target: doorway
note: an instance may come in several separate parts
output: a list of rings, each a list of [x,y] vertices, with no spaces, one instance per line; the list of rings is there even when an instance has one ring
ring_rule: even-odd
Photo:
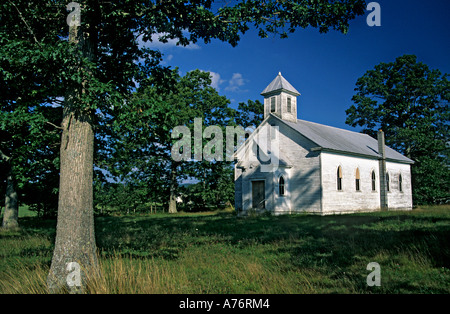
[[[259,209],[265,209],[265,181],[252,181],[252,208]]]

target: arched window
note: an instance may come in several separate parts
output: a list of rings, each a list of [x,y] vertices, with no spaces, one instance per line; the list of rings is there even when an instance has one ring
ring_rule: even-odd
[[[360,172],[358,167],[356,170],[355,179],[355,181],[356,191],[360,191]]]
[[[271,110],[269,111],[274,112],[276,111],[276,99],[275,97],[271,97]]]
[[[402,192],[402,176],[403,175],[399,174],[399,191]]]
[[[372,171],[371,177],[372,185],[372,191],[376,191],[376,178],[375,171]]]
[[[279,181],[279,194],[280,196],[284,196],[285,194],[285,181],[283,176],[280,176]]]
[[[386,189],[388,193],[390,190],[390,188],[389,175],[390,174],[386,173]]]
[[[342,190],[342,168],[340,165],[337,170],[337,190],[340,191]]]

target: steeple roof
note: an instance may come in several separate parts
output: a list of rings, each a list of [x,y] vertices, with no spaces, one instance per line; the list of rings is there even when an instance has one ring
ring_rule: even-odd
[[[261,95],[266,96],[264,95],[270,94],[274,92],[283,91],[287,92],[295,96],[299,96],[301,94],[281,75],[281,71],[279,73],[275,79],[265,88],[261,94]]]

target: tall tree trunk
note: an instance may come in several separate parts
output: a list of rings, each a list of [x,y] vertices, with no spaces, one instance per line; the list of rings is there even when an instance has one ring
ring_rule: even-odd
[[[169,209],[168,212],[171,213],[177,213],[176,193],[177,189],[177,180],[176,167],[176,163],[172,161],[171,172],[170,191],[169,205]]]
[[[83,91],[82,87],[68,90],[65,101],[65,106],[63,111],[62,132],[60,155],[60,179],[57,228],[54,251],[50,270],[47,281],[49,292],[56,293],[66,289],[70,292],[76,292],[85,287],[87,276],[96,271],[98,265],[94,229],[93,198],[93,164],[94,138],[92,112],[88,110],[75,108],[73,101]],[[78,44],[84,55],[89,55],[90,46],[88,42],[81,37],[81,31],[75,26],[70,26],[69,41]]]
[[[2,227],[5,228],[14,228],[18,227],[18,196],[15,187],[15,182],[13,178],[12,168],[10,164],[7,164],[8,170],[6,181],[7,185],[6,184],[5,205],[5,211],[4,211]]]

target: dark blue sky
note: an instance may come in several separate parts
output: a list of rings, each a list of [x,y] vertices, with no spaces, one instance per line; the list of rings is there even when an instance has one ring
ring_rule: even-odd
[[[345,110],[351,106],[356,80],[368,70],[381,62],[391,62],[403,54],[415,54],[420,62],[427,64],[431,69],[438,69],[445,73],[450,73],[450,0],[432,0],[428,1],[408,0],[380,0],[381,12],[381,27],[369,27],[366,23],[367,12],[350,23],[350,29],[346,36],[333,30],[326,34],[321,34],[315,29],[299,29],[287,39],[278,39],[274,36],[261,40],[253,30],[243,36],[237,47],[217,41],[207,44],[199,43],[184,48],[175,46],[171,43],[164,45],[157,45],[164,54],[164,64],[179,67],[182,74],[195,69],[214,72],[214,86],[218,88],[219,93],[228,97],[235,108],[240,101],[263,99],[260,93],[275,77],[280,72],[302,94],[299,98],[298,118],[352,130],[345,122],[346,117]]]

